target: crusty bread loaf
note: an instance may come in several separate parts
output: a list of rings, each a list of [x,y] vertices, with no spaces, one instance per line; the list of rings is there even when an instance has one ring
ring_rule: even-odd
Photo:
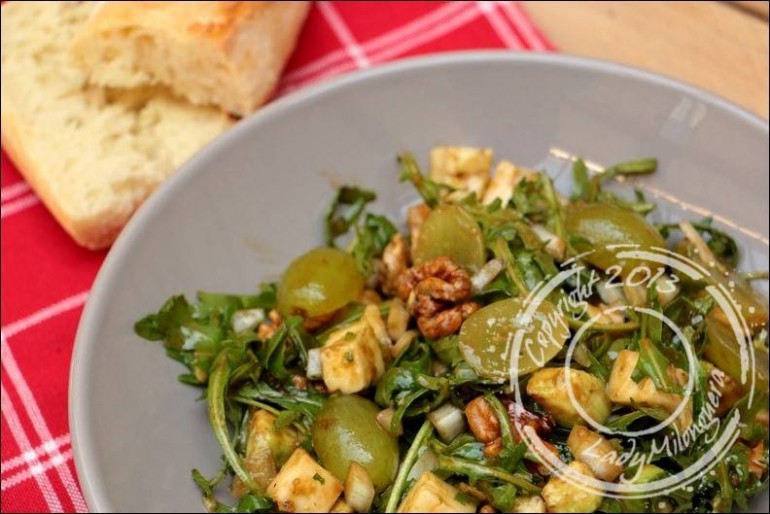
[[[217,105],[229,112],[242,116],[250,113],[267,100],[277,84],[282,70],[292,51],[308,10],[309,2],[235,2],[231,1],[205,2],[129,2],[116,1],[103,3],[78,35],[73,45],[73,56],[87,72],[91,82],[104,86],[127,88],[159,84],[168,86],[177,94],[198,105]]]
[[[89,86],[82,70],[71,62],[69,51],[72,39],[92,13],[95,2],[10,2],[2,5],[2,144],[31,185],[64,228],[82,245],[94,249],[108,246],[143,200],[184,161],[214,137],[230,126],[234,121],[218,109],[193,106],[157,88],[118,91]]]

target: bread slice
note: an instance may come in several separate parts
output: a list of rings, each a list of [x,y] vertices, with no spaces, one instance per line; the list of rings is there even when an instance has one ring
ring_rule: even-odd
[[[2,5],[2,144],[27,180],[60,223],[79,244],[94,249],[109,246],[135,210],[149,194],[181,164],[209,141],[229,127],[234,121],[218,109],[193,106],[156,87],[121,92],[87,85],[86,74],[71,62],[69,51],[72,38],[93,12],[96,2],[10,2]]]
[[[160,84],[170,87],[175,93],[198,105],[217,105],[231,113],[242,116],[250,113],[267,100],[277,84],[282,70],[292,51],[309,7],[309,2],[235,2],[231,1],[187,2],[150,1],[146,2],[105,1],[88,22],[73,44],[73,56],[87,72],[91,83],[104,86],[127,88]]]

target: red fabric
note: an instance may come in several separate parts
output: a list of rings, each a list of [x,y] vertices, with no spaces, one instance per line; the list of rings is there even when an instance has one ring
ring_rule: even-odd
[[[0,179],[2,197],[1,310],[2,389],[1,498],[0,511],[87,511],[87,507],[76,481],[67,418],[67,394],[70,359],[77,323],[88,291],[107,252],[92,252],[77,246],[53,219],[3,151]],[[414,55],[467,49],[494,48],[547,51],[552,49],[516,2],[389,2],[387,6],[369,2],[319,2],[313,7],[296,51],[287,68],[279,95],[331,76]]]

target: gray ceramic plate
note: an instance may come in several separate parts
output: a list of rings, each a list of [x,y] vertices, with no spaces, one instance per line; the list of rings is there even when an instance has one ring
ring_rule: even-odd
[[[543,165],[556,176],[565,168],[558,151],[581,155],[604,164],[639,156],[658,156],[662,169],[641,183],[659,196],[661,217],[700,217],[698,210],[716,213],[746,247],[745,258],[766,270],[768,257],[768,124],[730,104],[675,81],[615,65],[555,55],[496,53],[468,53],[405,61],[356,74],[281,99],[218,139],[184,166],[137,214],[116,243],[99,274],[80,324],[72,366],[70,420],[78,474],[92,511],[200,511],[203,505],[189,475],[192,467],[211,475],[221,457],[196,391],[175,381],[182,367],[166,358],[160,346],[136,338],[131,325],[174,293],[193,294],[197,289],[250,292],[263,280],[277,277],[290,258],[320,242],[322,213],[336,185],[350,181],[381,192],[376,209],[396,215],[412,197],[408,187],[398,184],[394,156],[404,148],[424,157],[433,145],[445,143],[491,146],[498,155],[528,166]],[[753,508],[767,512],[767,493]]]

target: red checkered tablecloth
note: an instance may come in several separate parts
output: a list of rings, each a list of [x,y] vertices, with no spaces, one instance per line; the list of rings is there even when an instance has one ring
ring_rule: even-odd
[[[67,417],[69,368],[74,336],[84,302],[106,252],[92,252],[77,246],[52,218],[3,151],[0,177],[2,230],[1,335],[2,388],[1,499],[0,510],[31,512],[88,511],[76,477]],[[387,6],[376,2],[317,2],[311,11],[295,53],[286,70],[279,94],[284,94],[332,76],[415,55],[481,48],[545,51],[553,49],[516,2],[503,1],[477,2],[388,2]]]

